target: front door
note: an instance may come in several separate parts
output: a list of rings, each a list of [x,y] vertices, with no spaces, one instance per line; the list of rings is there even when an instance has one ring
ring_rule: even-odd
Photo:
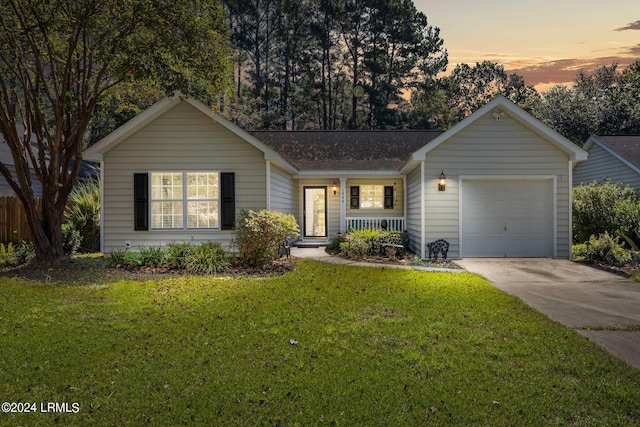
[[[304,194],[304,238],[327,238],[327,191],[326,187],[305,187],[303,188]]]

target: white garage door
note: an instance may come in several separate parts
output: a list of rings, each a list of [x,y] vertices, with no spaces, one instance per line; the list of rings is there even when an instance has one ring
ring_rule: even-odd
[[[467,179],[462,182],[462,233],[461,246],[462,256],[473,257],[553,257],[553,181],[549,179],[539,180],[475,180]]]

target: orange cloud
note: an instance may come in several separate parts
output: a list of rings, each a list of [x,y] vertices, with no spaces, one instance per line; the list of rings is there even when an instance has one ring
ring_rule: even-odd
[[[524,65],[518,68],[514,68],[507,71],[509,73],[514,73],[523,76],[527,85],[538,86],[546,86],[556,84],[562,84],[573,81],[579,71],[591,72],[600,66],[605,65],[618,64],[620,69],[625,67],[638,58],[620,57],[615,57],[606,57],[586,59],[565,59]],[[640,44],[629,49],[630,54],[640,52]]]

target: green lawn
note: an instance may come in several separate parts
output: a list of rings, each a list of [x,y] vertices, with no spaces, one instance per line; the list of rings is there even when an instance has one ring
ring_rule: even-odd
[[[561,326],[471,274],[436,273],[344,266],[301,260],[296,271],[270,278],[225,278],[173,276],[124,281],[108,275],[89,280],[91,269],[84,269],[62,286],[51,272],[49,282],[0,276],[0,401],[41,403],[54,402],[80,405],[77,413],[0,413],[0,425],[157,425],[251,426],[264,425],[419,426],[427,425],[496,426],[637,426],[640,422],[640,372],[624,364],[569,328]]]

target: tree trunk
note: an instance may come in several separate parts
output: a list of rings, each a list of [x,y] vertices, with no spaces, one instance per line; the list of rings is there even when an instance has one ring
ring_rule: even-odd
[[[45,264],[51,264],[63,258],[64,254],[62,242],[62,233],[61,229],[64,212],[64,209],[60,210],[50,204],[45,202],[44,196],[41,200],[42,208],[41,206],[42,215],[38,211],[37,199],[20,199],[26,214],[27,219],[36,256],[39,261]]]

